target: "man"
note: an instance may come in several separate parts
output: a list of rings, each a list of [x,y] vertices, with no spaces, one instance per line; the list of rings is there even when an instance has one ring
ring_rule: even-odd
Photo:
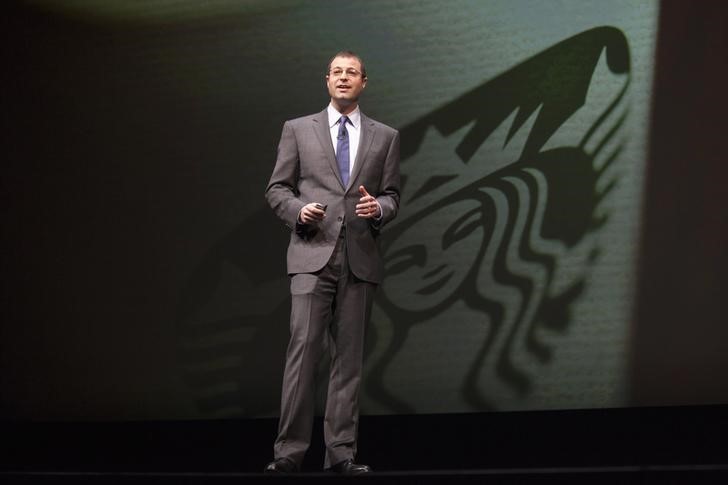
[[[317,364],[328,338],[331,360],[324,425],[326,452],[324,468],[343,474],[358,474],[372,471],[368,466],[355,463],[358,416],[358,399],[361,377],[365,330],[376,287],[383,279],[383,263],[375,240],[381,228],[396,216],[399,204],[399,135],[396,130],[366,117],[359,109],[358,99],[368,83],[363,61],[353,52],[343,50],[329,61],[326,82],[331,99],[327,108],[320,113],[288,121],[283,126],[276,163],[266,193],[267,202],[291,230],[286,262],[292,300],[289,343],[283,380],[281,412],[278,435],[274,447],[275,460],[266,467],[265,472],[294,472],[299,470],[309,444],[314,413],[314,377]]]

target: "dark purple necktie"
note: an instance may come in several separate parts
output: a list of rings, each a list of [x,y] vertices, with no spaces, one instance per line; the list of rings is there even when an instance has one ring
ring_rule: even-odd
[[[348,132],[346,128],[346,124],[349,120],[347,116],[342,116],[339,121],[340,125],[337,137],[337,146],[336,157],[338,166],[342,181],[345,187],[348,186],[349,181],[350,161]]]

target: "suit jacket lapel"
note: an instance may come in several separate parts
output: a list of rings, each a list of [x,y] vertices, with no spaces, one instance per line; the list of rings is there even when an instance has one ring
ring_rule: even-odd
[[[328,115],[326,109],[313,118],[314,130],[321,146],[323,152],[335,176],[343,188],[345,188],[340,175],[331,139],[331,135],[328,124]]]
[[[374,123],[362,113],[361,116],[361,129],[358,148],[353,171],[350,177],[350,187],[355,185],[354,182],[361,170],[364,164],[375,134],[374,131]]]

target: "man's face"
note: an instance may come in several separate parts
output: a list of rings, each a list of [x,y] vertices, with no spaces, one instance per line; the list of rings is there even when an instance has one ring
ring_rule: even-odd
[[[332,100],[341,107],[345,107],[357,102],[360,95],[366,85],[366,78],[363,77],[361,71],[361,62],[355,57],[336,57],[331,63],[330,70],[326,77],[328,90]]]

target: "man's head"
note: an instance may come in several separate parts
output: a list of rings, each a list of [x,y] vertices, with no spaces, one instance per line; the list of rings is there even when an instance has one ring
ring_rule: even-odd
[[[331,97],[332,103],[337,110],[343,113],[348,113],[356,107],[360,95],[367,83],[366,71],[363,63],[359,56],[350,51],[341,51],[331,58],[327,68],[326,81],[328,90]]]

